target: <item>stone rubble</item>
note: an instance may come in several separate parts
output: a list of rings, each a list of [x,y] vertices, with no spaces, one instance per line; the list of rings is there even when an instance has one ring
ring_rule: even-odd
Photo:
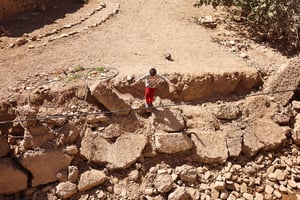
[[[65,117],[57,119],[31,120],[11,123],[1,128],[0,145],[0,173],[6,179],[0,179],[0,197],[16,193],[27,198],[39,199],[42,194],[52,199],[197,199],[281,199],[285,195],[292,195],[300,189],[299,117],[298,100],[294,99],[288,108],[284,108],[267,96],[255,96],[232,102],[204,103],[200,105],[183,105],[179,108],[164,109],[158,108],[148,116],[141,112],[127,112],[121,115],[104,114],[100,115]],[[100,107],[79,99],[85,93],[81,86],[74,89],[67,88],[59,93],[52,93],[62,99],[41,103],[31,102],[33,106],[27,104],[15,108],[7,101],[0,102],[0,120],[31,119],[40,116],[49,116],[71,112],[77,114],[99,111]],[[108,95],[101,96],[101,91],[97,97],[93,91],[89,97],[109,110],[120,109],[124,105],[129,106],[132,99],[119,92],[119,87],[96,83],[94,88],[102,88]],[[41,95],[50,95],[56,88],[43,87]],[[69,103],[66,99],[68,95],[72,96]],[[273,116],[289,116],[281,119]],[[161,99],[159,103],[164,104],[165,100]],[[123,102],[114,105],[111,102]],[[7,188],[10,183],[13,187]]]

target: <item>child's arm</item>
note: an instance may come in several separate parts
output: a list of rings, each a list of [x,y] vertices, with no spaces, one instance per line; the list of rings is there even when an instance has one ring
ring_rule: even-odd
[[[130,85],[132,86],[136,85],[138,83],[146,78],[147,78],[148,74],[145,75],[139,78],[133,83]]]
[[[161,79],[165,81],[170,85],[172,85],[172,84],[168,78],[164,76],[157,74],[157,76]]]

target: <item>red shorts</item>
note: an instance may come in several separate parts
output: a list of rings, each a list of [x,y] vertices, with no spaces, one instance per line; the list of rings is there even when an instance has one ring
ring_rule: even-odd
[[[151,88],[147,87],[145,89],[145,99],[147,104],[152,104],[154,99],[155,88]]]

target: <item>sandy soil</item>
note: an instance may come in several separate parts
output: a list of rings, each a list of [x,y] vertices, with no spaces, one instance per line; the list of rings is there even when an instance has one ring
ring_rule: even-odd
[[[283,64],[288,60],[276,52],[261,45],[252,44],[249,52],[250,60],[244,60],[235,53],[231,53],[223,46],[212,42],[211,35],[224,32],[222,28],[213,30],[207,29],[195,23],[195,17],[217,14],[212,8],[193,8],[194,0],[179,1],[175,0],[157,0],[153,1],[139,0],[114,0],[106,2],[107,7],[89,18],[83,23],[72,28],[72,30],[79,30],[94,23],[109,13],[119,4],[121,9],[120,13],[100,26],[92,28],[73,36],[56,40],[48,43],[46,37],[39,41],[31,41],[23,46],[12,48],[6,47],[25,33],[32,35],[38,35],[78,20],[102,2],[98,0],[91,0],[89,4],[74,4],[70,1],[63,2],[55,0],[48,5],[46,12],[36,12],[18,15],[2,22],[3,27],[10,31],[10,35],[0,37],[0,75],[0,86],[1,96],[20,79],[25,79],[32,75],[50,72],[57,69],[74,67],[79,64],[85,67],[110,66],[115,67],[119,70],[121,76],[131,74],[139,75],[146,73],[150,67],[156,67],[160,73],[198,73],[211,72],[222,73],[228,71],[248,70],[249,62],[254,61],[260,65],[267,65],[271,63]],[[167,61],[163,55],[167,52],[171,53],[174,61]],[[29,46],[34,47],[30,50]]]

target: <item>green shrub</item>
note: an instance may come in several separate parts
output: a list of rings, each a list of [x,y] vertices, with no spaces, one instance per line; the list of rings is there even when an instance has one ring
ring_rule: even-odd
[[[195,6],[210,5],[214,7],[220,6],[220,5],[238,9],[238,13],[241,18],[243,23],[248,30],[251,36],[262,41],[266,41],[270,42],[280,48],[284,48],[287,53],[291,53],[299,50],[300,44],[299,31],[300,33],[300,4],[299,0],[231,0],[198,0],[195,4]],[[233,8],[228,10],[233,11]]]

